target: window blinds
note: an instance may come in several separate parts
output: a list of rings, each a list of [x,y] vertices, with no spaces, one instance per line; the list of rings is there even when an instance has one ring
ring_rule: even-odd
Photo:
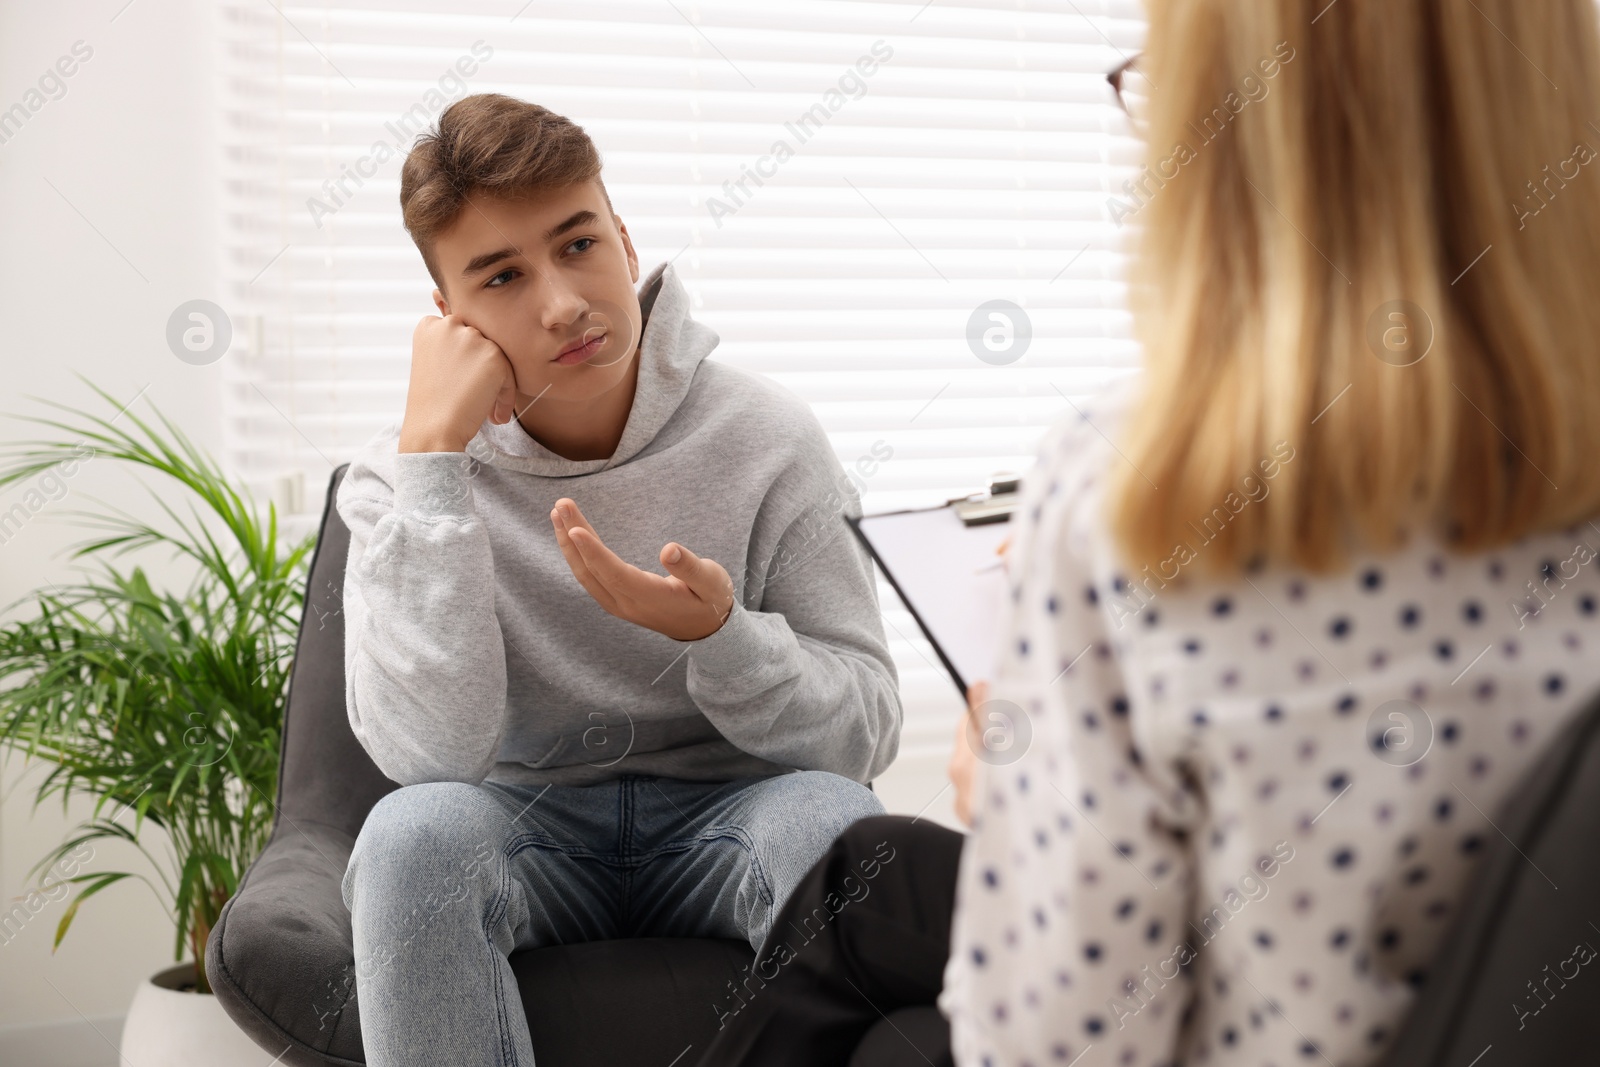
[[[694,312],[723,338],[712,358],[768,375],[811,403],[846,469],[856,471],[867,512],[933,504],[983,487],[995,472],[1024,470],[1049,423],[1135,364],[1122,280],[1124,235],[1108,209],[1139,153],[1103,75],[1138,46],[1144,23],[1138,0],[863,2],[859,0],[589,0],[570,2],[371,0],[299,5],[278,1],[221,6],[225,279],[235,339],[223,362],[225,459],[231,471],[290,513],[295,531],[314,525],[329,473],[404,407],[412,328],[432,307],[431,282],[399,219],[398,174],[409,141],[451,101],[471,92],[502,91],[546,106],[583,124],[600,149],[608,192],[636,242],[642,272],[671,259],[694,298]],[[887,582],[879,589],[907,700],[906,747],[946,744],[954,690]]]

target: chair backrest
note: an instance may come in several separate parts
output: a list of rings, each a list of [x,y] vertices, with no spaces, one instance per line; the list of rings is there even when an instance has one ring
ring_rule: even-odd
[[[1548,745],[1494,819],[1496,829],[1474,875],[1448,940],[1430,967],[1419,997],[1379,1067],[1463,1067],[1467,1064],[1591,1063],[1600,1040],[1600,1014],[1593,1010],[1600,978],[1588,969],[1600,953],[1600,847],[1600,694],[1594,695]]]
[[[284,720],[277,793],[280,817],[293,821],[310,820],[336,826],[355,837],[378,799],[399,786],[378,769],[351,731],[345,705],[343,583],[350,536],[333,503],[348,464],[336,467],[329,481],[320,530],[308,578],[304,609],[291,668],[288,700]]]

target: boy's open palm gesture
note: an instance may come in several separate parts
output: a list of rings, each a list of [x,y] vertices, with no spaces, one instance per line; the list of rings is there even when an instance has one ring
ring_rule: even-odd
[[[734,585],[726,570],[713,560],[703,559],[677,543],[664,545],[659,558],[670,574],[664,577],[630,565],[606,547],[571,498],[558,499],[551,515],[559,547],[578,581],[608,613],[681,641],[698,640],[718,631],[733,609]]]

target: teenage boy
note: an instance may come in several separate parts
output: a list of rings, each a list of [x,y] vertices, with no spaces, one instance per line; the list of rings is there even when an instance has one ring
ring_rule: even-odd
[[[628,230],[611,208],[595,146],[579,126],[536,105],[491,93],[455,102],[409,152],[399,190],[405,223],[434,281],[437,310],[416,327],[404,419],[377,434],[352,461],[335,502],[352,535],[345,579],[347,713],[359,742],[383,772],[402,786],[373,807],[354,845],[341,889],[352,918],[361,1027],[369,1065],[533,1063],[529,1031],[508,957],[519,948],[628,936],[735,937],[760,950],[777,909],[847,825],[885,809],[867,785],[895,759],[903,713],[869,559],[843,520],[861,503],[809,406],[767,378],[707,359],[719,336],[689,316],[689,298],[669,262],[641,276]]]

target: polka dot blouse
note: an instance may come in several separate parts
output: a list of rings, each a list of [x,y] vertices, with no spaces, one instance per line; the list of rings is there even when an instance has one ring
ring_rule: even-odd
[[[1230,581],[1159,586],[1120,572],[1099,515],[1104,475],[1121,459],[1110,445],[1130,382],[1081,415],[1072,414],[1044,435],[1016,517],[1010,610],[987,710],[1013,707],[1010,738],[975,768],[972,829],[961,858],[952,946],[938,1007],[950,1019],[956,1064],[971,1067],[1232,1065],[1373,1064],[1394,1036],[1457,909],[1500,805],[1549,739],[1600,684],[1600,525],[1586,524],[1476,557],[1460,557],[1424,540],[1395,555],[1359,558],[1348,572],[1328,578],[1269,568]],[[1235,513],[1270,496],[1271,477],[1295,461],[1292,443],[1233,499],[1221,503]]]

